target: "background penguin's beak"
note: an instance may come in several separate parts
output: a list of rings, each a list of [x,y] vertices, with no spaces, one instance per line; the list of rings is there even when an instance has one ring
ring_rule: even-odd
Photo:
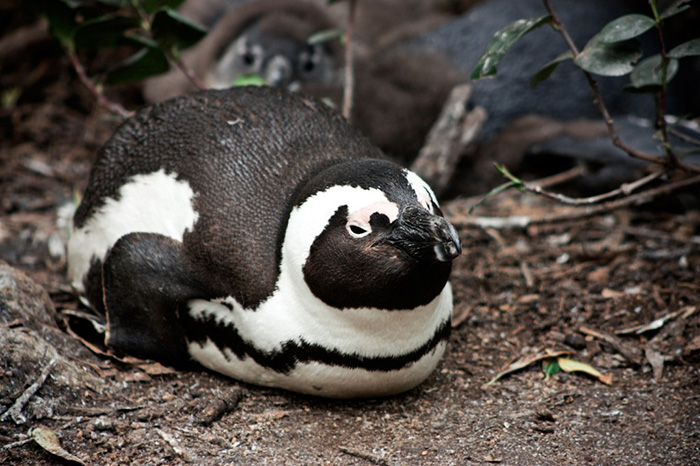
[[[391,245],[399,249],[415,260],[425,262],[448,262],[459,256],[462,250],[461,243],[456,230],[445,218],[432,214],[422,207],[410,206],[402,210],[394,223],[392,232],[384,239],[383,243]]]

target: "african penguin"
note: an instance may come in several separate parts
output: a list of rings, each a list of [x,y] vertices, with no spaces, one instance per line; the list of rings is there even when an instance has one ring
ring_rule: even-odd
[[[433,192],[417,175],[383,158],[382,153],[324,104],[281,89],[246,87],[187,94],[143,109],[118,129],[100,152],[76,215],[68,247],[68,271],[73,287],[108,318],[107,344],[130,354],[172,364],[193,360],[208,368],[246,382],[328,397],[364,397],[394,394],[415,387],[430,374],[443,354],[450,329],[452,297],[449,281],[452,260],[461,253],[461,243],[453,226],[443,217]]]
[[[331,30],[336,27],[321,8],[307,1],[291,0],[256,0],[221,11],[222,16],[202,41],[182,54],[183,63],[202,79],[207,88],[220,89],[231,87],[239,77],[255,75],[261,78],[269,85],[276,87],[286,87],[294,91],[303,90],[305,86],[320,87],[335,85],[339,82],[342,63],[342,52],[338,39],[319,43],[310,43],[309,39],[315,33]],[[172,69],[169,73],[147,81],[143,91],[146,99],[152,102],[161,101],[196,89],[190,80],[178,69]]]

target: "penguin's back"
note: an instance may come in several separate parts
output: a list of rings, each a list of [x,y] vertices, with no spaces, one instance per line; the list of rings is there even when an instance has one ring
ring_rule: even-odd
[[[207,91],[175,98],[145,109],[123,124],[103,148],[93,169],[88,187],[74,219],[75,230],[87,230],[86,225],[104,213],[114,201],[126,200],[128,187],[138,185],[139,192],[133,195],[140,211],[143,204],[154,203],[147,221],[161,224],[148,229],[125,226],[125,230],[163,233],[183,241],[192,266],[210,281],[214,277],[221,282],[208,284],[223,294],[234,289],[242,305],[254,307],[270,295],[275,286],[286,220],[297,192],[315,175],[332,165],[359,158],[381,156],[380,152],[322,103],[292,96],[283,91],[261,86],[220,91]],[[123,201],[120,208],[129,210]],[[190,212],[183,221],[183,212]],[[171,188],[176,194],[167,194]]]

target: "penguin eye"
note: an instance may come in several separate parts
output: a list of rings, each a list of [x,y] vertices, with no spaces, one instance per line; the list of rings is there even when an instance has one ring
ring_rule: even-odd
[[[249,50],[248,50],[243,54],[242,59],[243,63],[247,66],[252,66],[255,62],[255,55]]]
[[[371,230],[366,229],[366,228],[359,225],[352,223],[354,224],[349,224],[346,228],[350,235],[356,238],[361,238],[371,233]]]

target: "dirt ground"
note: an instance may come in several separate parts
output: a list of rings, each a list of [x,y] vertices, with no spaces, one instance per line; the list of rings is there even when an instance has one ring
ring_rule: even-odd
[[[52,321],[80,309],[65,280],[63,214],[86,184],[91,160],[118,123],[95,105],[76,79],[57,45],[41,40],[27,49],[33,58],[5,67],[0,77],[3,98],[0,113],[0,259],[12,267],[0,264],[0,464],[83,464],[96,465],[153,464],[318,464],[695,465],[700,461],[700,211],[668,208],[620,210],[586,219],[510,231],[461,226],[464,254],[456,261],[452,281],[455,292],[455,324],[448,352],[435,373],[422,385],[408,393],[387,399],[343,401],[318,399],[244,384],[206,371],[183,372],[140,361],[121,362],[93,353]],[[475,211],[476,216],[540,215],[563,209],[551,201],[515,193],[489,203]],[[599,370],[610,384],[580,372],[559,372],[545,380],[541,356],[547,352],[562,352]],[[531,359],[535,361],[491,384],[485,385],[510,364]],[[32,439],[56,434],[62,451]],[[129,89],[118,97],[138,103]],[[24,306],[35,309],[33,317],[17,310]],[[448,213],[462,205],[457,202],[445,203]],[[20,412],[9,409],[24,398]]]

